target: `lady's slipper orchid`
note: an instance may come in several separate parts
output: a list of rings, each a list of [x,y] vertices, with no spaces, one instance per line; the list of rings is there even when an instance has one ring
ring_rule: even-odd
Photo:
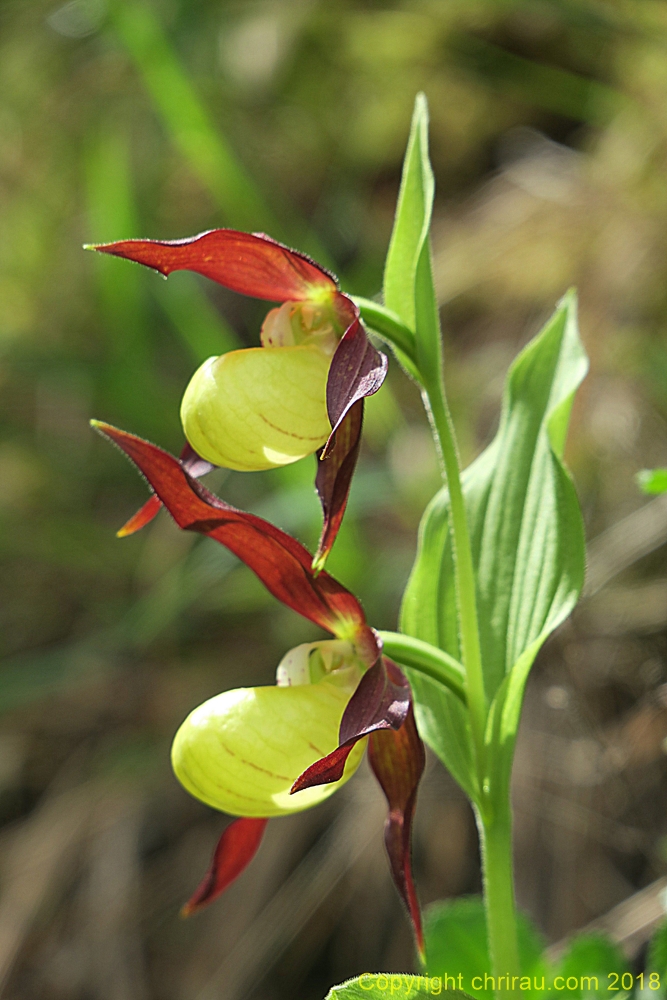
[[[334,276],[306,256],[263,235],[220,229],[177,241],[127,240],[93,247],[97,250],[130,259],[155,269],[166,276],[176,270],[193,270],[239,293],[283,304],[268,313],[261,328],[261,347],[233,351],[207,360],[193,376],[182,399],[181,416],[185,435],[194,452],[207,463],[244,471],[265,469],[288,464],[316,451],[319,459],[316,486],[324,510],[324,527],[313,565],[321,569],[342,520],[359,447],[364,398],[378,390],[386,375],[387,359],[370,344],[361,323],[357,306],[341,291]],[[125,532],[141,527],[158,509],[154,502]]]
[[[224,831],[207,874],[183,912],[189,914],[212,901],[243,871],[258,849],[267,818],[306,809],[327,797],[356,770],[367,742],[371,767],[390,805],[384,833],[393,878],[410,914],[419,951],[424,954],[420,913],[410,869],[410,834],[418,784],[424,767],[424,750],[416,728],[408,682],[396,665],[382,655],[380,638],[368,625],[359,601],[328,573],[313,571],[311,555],[299,542],[260,518],[229,506],[204,488],[177,459],[148,442],[102,423],[94,425],[132,459],[180,527],[207,535],[226,546],[251,568],[274,596],[306,618],[334,634],[335,640],[302,645],[288,653],[278,666],[276,686],[224,692],[193,711],[177,733],[173,749],[174,770],[188,791],[208,804],[240,817]]]

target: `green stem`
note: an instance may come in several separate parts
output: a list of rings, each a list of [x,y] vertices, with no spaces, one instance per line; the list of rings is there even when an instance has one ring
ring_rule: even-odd
[[[492,972],[496,980],[496,997],[500,1000],[508,1000],[516,996],[520,973],[514,895],[511,826],[511,810],[508,792],[499,801],[488,786],[485,744],[485,732],[488,713],[482,666],[474,568],[454,430],[441,376],[439,372],[425,381],[425,401],[440,448],[450,498],[450,520],[453,542],[462,660],[465,668],[467,701],[478,775],[478,821],[482,852],[485,908]]]
[[[430,326],[433,336],[418,343],[413,331],[392,311],[367,299],[354,298],[364,322],[396,348],[399,358],[422,386],[424,402],[439,450],[448,490],[460,637],[462,666],[454,658],[426,643],[398,633],[380,632],[388,655],[444,684],[467,704],[472,736],[478,784],[477,796],[478,818],[483,861],[485,907],[491,960],[498,1000],[508,1000],[515,995],[520,973],[514,898],[511,832],[511,811],[508,794],[499,805],[491,801],[492,790],[488,787],[485,736],[488,710],[482,664],[474,566],[454,428],[446,397],[440,356],[439,325],[429,258],[420,276],[426,282],[424,298],[433,308],[422,310],[426,331]]]
[[[512,838],[511,810],[508,802],[503,813],[486,816],[476,813],[481,844],[485,906],[492,972],[495,979],[495,993],[497,998],[504,1000],[518,996],[518,986],[520,974],[513,877]]]
[[[450,516],[453,539],[462,657],[465,668],[467,703],[477,763],[480,809],[485,806],[478,818],[483,864],[484,896],[492,971],[496,981],[496,996],[501,1000],[507,1000],[515,996],[520,974],[514,894],[511,828],[511,810],[508,794],[504,794],[501,802],[489,801],[493,790],[486,787],[485,735],[487,708],[483,677],[473,562],[454,431],[441,376],[425,383],[427,409],[439,442],[450,496]]]
[[[466,678],[466,690],[480,789],[483,785],[485,764],[484,740],[487,712],[482,666],[477,609],[475,580],[469,532],[460,475],[460,470],[453,426],[441,374],[425,380],[424,402],[438,441],[449,492],[451,527],[452,531],[462,657]]]
[[[391,310],[371,300],[356,296],[352,296],[353,300],[359,309],[363,320],[374,331],[394,347],[398,348],[415,367],[416,365],[415,339],[413,331],[403,323],[399,316]]]
[[[466,704],[465,681],[465,674],[462,666],[455,658],[426,642],[401,633],[380,631],[379,635],[383,642],[384,651],[393,659],[404,665],[428,676],[446,686]]]
[[[450,519],[453,541],[457,596],[459,605],[459,624],[469,715],[477,764],[479,804],[478,822],[482,854],[485,906],[490,955],[498,1000],[508,1000],[516,996],[520,973],[514,893],[511,827],[511,808],[508,794],[503,795],[501,801],[491,798],[494,791],[486,786],[485,733],[487,714],[487,705],[483,677],[473,562],[454,431],[441,376],[439,374],[425,382],[425,402],[440,446],[450,499]]]

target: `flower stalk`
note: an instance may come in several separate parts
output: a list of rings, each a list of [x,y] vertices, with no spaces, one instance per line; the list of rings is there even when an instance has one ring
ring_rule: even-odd
[[[425,377],[423,397],[441,459],[445,481],[449,490],[451,527],[453,540],[462,659],[465,672],[466,696],[481,788],[483,784],[485,757],[484,735],[486,726],[487,708],[481,657],[474,568],[465,505],[461,483],[458,448],[441,372],[436,375]]]
[[[488,804],[478,812],[483,871],[484,896],[492,971],[497,984],[502,976],[510,982],[520,974],[514,896],[511,827],[509,803],[506,811],[500,803],[500,813],[493,810],[492,791],[486,779],[486,757],[485,734],[488,713],[479,634],[475,576],[469,530],[461,481],[457,443],[441,371],[424,377],[423,397],[442,463],[445,482],[449,490],[450,512],[462,657],[465,674],[465,691],[475,756],[480,801]],[[508,998],[514,995],[511,988],[496,989],[497,998]]]
[[[402,633],[379,630],[378,634],[383,643],[384,652],[398,662],[431,678],[448,688],[465,704],[467,700],[465,686],[465,673],[461,664],[453,657],[428,643]]]
[[[468,523],[461,481],[457,444],[441,371],[440,372],[424,379],[423,396],[442,462],[445,481],[449,490],[450,512],[462,657],[465,674],[465,691],[476,762],[479,794],[478,825],[480,835],[484,897],[491,963],[496,984],[517,982],[520,973],[514,891],[510,802],[495,802],[494,790],[488,783],[485,736],[488,715],[479,632],[475,576]],[[499,999],[513,997],[516,992],[508,985],[495,991]]]
[[[364,322],[375,332],[389,343],[392,347],[397,348],[415,367],[417,364],[413,332],[402,321],[396,313],[377,302],[362,297],[352,296],[353,300],[359,309]]]
[[[484,895],[490,958],[496,985],[496,996],[504,1000],[518,996],[516,985],[521,972],[519,958],[513,870],[511,811],[507,802],[494,816],[483,816],[478,809],[477,818],[481,849]]]

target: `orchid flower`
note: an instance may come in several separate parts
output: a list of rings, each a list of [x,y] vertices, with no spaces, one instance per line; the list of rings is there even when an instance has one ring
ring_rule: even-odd
[[[415,724],[410,686],[400,669],[382,653],[381,637],[369,626],[358,599],[325,571],[314,572],[311,555],[297,540],[257,516],[233,508],[205,489],[179,460],[146,441],[96,421],[93,426],[123,450],[149,482],[155,494],[181,528],[202,533],[224,545],[252,569],[274,597],[333,635],[335,639],[300,645],[286,654],[278,667],[276,685],[223,692],[195,709],[181,726],[174,741],[172,759],[176,775],[190,793],[207,804],[238,817],[222,834],[205,878],[183,910],[187,916],[213,901],[246,867],[259,847],[268,818],[292,813],[319,804],[353,775],[368,744],[370,765],[389,803],[384,837],[393,879],[409,912],[420,956],[424,951],[419,905],[411,874],[410,841],[417,790],[424,766],[424,749]]]
[[[388,359],[371,345],[361,324],[358,306],[340,290],[335,276],[303,254],[262,235],[219,228],[188,239],[173,241],[129,240],[93,246],[96,250],[142,263],[167,276],[175,270],[193,270],[239,293],[282,304],[268,313],[261,328],[261,346],[232,351],[206,360],[194,375],[184,393],[180,416],[189,448],[183,458],[211,469],[215,465],[248,472],[286,465],[315,452],[318,457],[316,488],[323,508],[324,524],[313,566],[321,570],[340,526],[359,449],[364,398],[376,392],[385,378]],[[153,498],[122,530],[123,535],[139,529],[157,513],[160,503]]]

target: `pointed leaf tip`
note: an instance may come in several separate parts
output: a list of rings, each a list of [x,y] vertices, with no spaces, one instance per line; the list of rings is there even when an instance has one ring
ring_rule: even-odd
[[[428,123],[429,111],[428,100],[425,92],[421,91],[416,94],[413,113],[416,118],[417,114],[421,117],[425,116]]]
[[[417,274],[419,263],[428,263],[428,237],[434,197],[434,179],[428,152],[428,107],[424,94],[417,94],[404,161],[394,224],[386,259],[383,283],[384,302],[411,330],[417,330]],[[432,291],[422,280],[420,295],[427,298],[432,309]],[[419,343],[425,334],[419,333],[417,337],[417,358],[420,357]],[[420,375],[426,374],[420,369],[423,363],[419,360]],[[437,331],[431,331],[430,336],[435,337]],[[437,329],[438,345],[440,334]]]

